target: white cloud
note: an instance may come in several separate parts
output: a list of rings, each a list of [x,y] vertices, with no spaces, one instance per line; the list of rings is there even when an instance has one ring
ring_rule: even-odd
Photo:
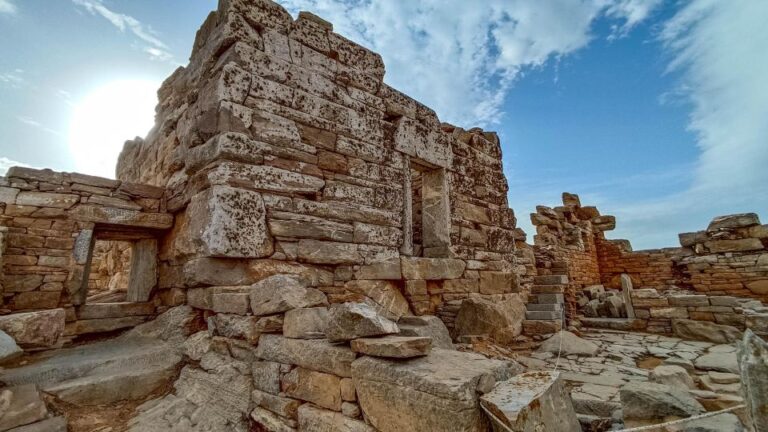
[[[143,24],[138,20],[131,16],[114,11],[106,7],[101,0],[72,0],[75,5],[80,6],[84,8],[93,15],[98,15],[103,17],[122,32],[129,31],[142,41],[148,44],[143,50],[149,54],[152,59],[156,60],[171,61],[173,57],[169,50],[168,46],[159,39],[157,35],[150,27]]]
[[[550,0],[537,2],[526,0],[491,0],[477,1],[455,0],[375,0],[367,1],[345,0],[286,0],[281,3],[294,13],[300,10],[310,10],[334,23],[336,31],[369,47],[383,56],[387,67],[387,82],[435,109],[443,120],[466,126],[494,124],[501,120],[504,99],[514,82],[527,68],[541,66],[550,59],[572,53],[587,45],[592,37],[590,29],[595,19],[605,16],[621,22],[621,28],[629,29],[647,16],[659,0]]]
[[[0,83],[11,87],[12,88],[20,88],[26,82],[23,76],[24,71],[20,69],[16,69],[16,70],[9,72],[0,73]]]
[[[62,133],[46,126],[38,121],[37,121],[32,118],[24,116],[16,116],[17,120],[22,123],[28,126],[39,129],[48,133],[58,136],[62,136]]]
[[[30,165],[10,159],[6,157],[0,156],[0,176],[4,176],[7,172],[9,168],[16,166],[26,167],[30,167]]]
[[[620,0],[610,5],[607,10],[606,15],[624,21],[623,25],[612,25],[613,32],[608,39],[614,39],[626,36],[631,29],[641,22],[648,18],[652,12],[664,0]]]
[[[15,5],[9,0],[0,0],[0,14],[9,14],[14,15],[17,11],[17,9]]]
[[[768,12],[768,2],[744,0],[695,0],[688,3],[663,26],[661,37],[671,55],[670,70],[680,73],[682,77],[679,86],[664,97],[681,98],[692,106],[688,128],[696,134],[700,155],[691,170],[691,186],[679,193],[648,200],[618,206],[619,226],[625,225],[617,234],[627,235],[643,246],[675,246],[677,232],[703,229],[714,216],[742,212],[758,212],[763,218],[768,217],[768,110],[768,86],[765,81],[768,71],[768,57],[764,54],[768,41],[768,26],[764,25]]]

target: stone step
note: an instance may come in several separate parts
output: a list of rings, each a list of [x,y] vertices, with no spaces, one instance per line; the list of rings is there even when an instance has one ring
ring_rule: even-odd
[[[534,277],[534,284],[543,285],[568,285],[568,277],[565,275],[540,275]]]
[[[562,329],[562,320],[523,320],[523,333],[529,336],[549,334],[556,333]]]
[[[531,293],[536,294],[563,294],[565,290],[565,285],[533,285],[531,289]]]
[[[77,336],[86,334],[105,333],[134,327],[146,321],[150,316],[137,315],[139,316],[131,316],[111,318],[95,319],[80,320],[66,324],[64,334],[66,336]]]
[[[526,311],[526,320],[558,320],[562,318],[562,311]]]
[[[564,304],[564,294],[538,294],[533,296],[533,302],[539,304]]]
[[[525,306],[528,311],[562,311],[562,304],[542,304],[530,303]]]

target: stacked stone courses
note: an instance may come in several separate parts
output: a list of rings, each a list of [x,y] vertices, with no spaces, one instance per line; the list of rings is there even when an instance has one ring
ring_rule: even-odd
[[[161,87],[156,126],[147,138],[126,143],[118,165],[118,178],[167,187],[168,210],[175,213],[175,228],[163,241],[160,258],[161,290],[252,283],[275,273],[299,274],[336,302],[379,296],[404,298],[413,314],[435,313],[449,302],[475,295],[493,295],[518,291],[513,243],[523,235],[507,202],[507,184],[502,171],[500,143],[495,133],[474,129],[466,130],[440,122],[432,110],[385,84],[382,57],[332,32],[332,25],[311,14],[301,13],[296,21],[278,5],[265,1],[228,1],[210,15],[198,33],[189,66],[174,73]]]

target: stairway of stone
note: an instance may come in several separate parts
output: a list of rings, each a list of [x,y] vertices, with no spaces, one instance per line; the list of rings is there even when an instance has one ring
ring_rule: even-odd
[[[568,277],[565,275],[540,275],[534,277],[534,284],[531,289],[531,293],[528,304],[526,306],[526,319],[523,324],[526,334],[530,335],[547,334],[554,333],[562,329],[564,317],[564,296],[565,290],[568,284]]]

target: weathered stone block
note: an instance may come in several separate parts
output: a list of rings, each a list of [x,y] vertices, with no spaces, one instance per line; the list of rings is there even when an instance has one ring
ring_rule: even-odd
[[[331,306],[328,316],[327,326],[325,332],[326,337],[332,342],[348,341],[354,339],[362,337],[376,336],[399,333],[399,330],[396,324],[378,313],[374,308],[364,303],[345,303]]]
[[[461,277],[466,267],[466,262],[462,260],[446,258],[422,258],[402,257],[401,262],[403,277],[409,280],[431,280],[456,279]]]
[[[264,360],[288,364],[294,364],[304,368],[333,374],[343,377],[351,377],[351,364],[357,355],[347,347],[333,345],[325,340],[313,340],[291,339],[275,335],[263,335],[260,339],[256,352],[256,356]]]
[[[298,244],[298,256],[300,261],[319,264],[352,264],[364,261],[358,251],[358,244],[350,243],[328,242],[324,241],[301,239]]]
[[[365,296],[371,301],[371,305],[381,314],[389,319],[396,320],[409,313],[410,309],[408,302],[402,294],[396,284],[390,281],[382,280],[354,280],[346,283],[345,288],[353,293]]]
[[[318,372],[299,367],[294,369],[282,378],[282,390],[287,396],[313,403],[321,407],[336,411],[340,411],[342,401],[341,397],[340,382],[341,378],[337,376],[326,373]]]
[[[328,308],[324,307],[316,307],[312,308],[302,308],[289,310],[285,314],[283,329],[283,336],[296,339],[321,339],[325,337],[325,332],[328,322]]]
[[[16,205],[25,206],[48,207],[66,209],[73,207],[80,199],[79,195],[41,192],[21,191],[16,197]]]
[[[0,316],[0,329],[10,336],[23,348],[48,348],[54,346],[58,341],[64,330],[65,320],[66,315],[64,309],[55,309],[42,311],[22,313]]]
[[[326,296],[319,290],[307,287],[296,277],[289,275],[276,275],[267,278],[253,285],[250,289],[250,302],[252,311],[256,316],[269,315],[285,312],[292,309],[310,307],[321,305],[327,302]]]
[[[205,256],[236,258],[256,258],[268,256],[273,253],[273,245],[266,224],[266,212],[261,195],[256,192],[225,186],[215,186],[194,196],[187,209],[188,226],[186,232],[189,241],[193,243],[197,251]]]
[[[352,350],[358,353],[377,357],[394,358],[410,358],[428,355],[431,349],[432,341],[430,337],[387,336],[379,338],[361,338],[352,340],[351,345]]]

